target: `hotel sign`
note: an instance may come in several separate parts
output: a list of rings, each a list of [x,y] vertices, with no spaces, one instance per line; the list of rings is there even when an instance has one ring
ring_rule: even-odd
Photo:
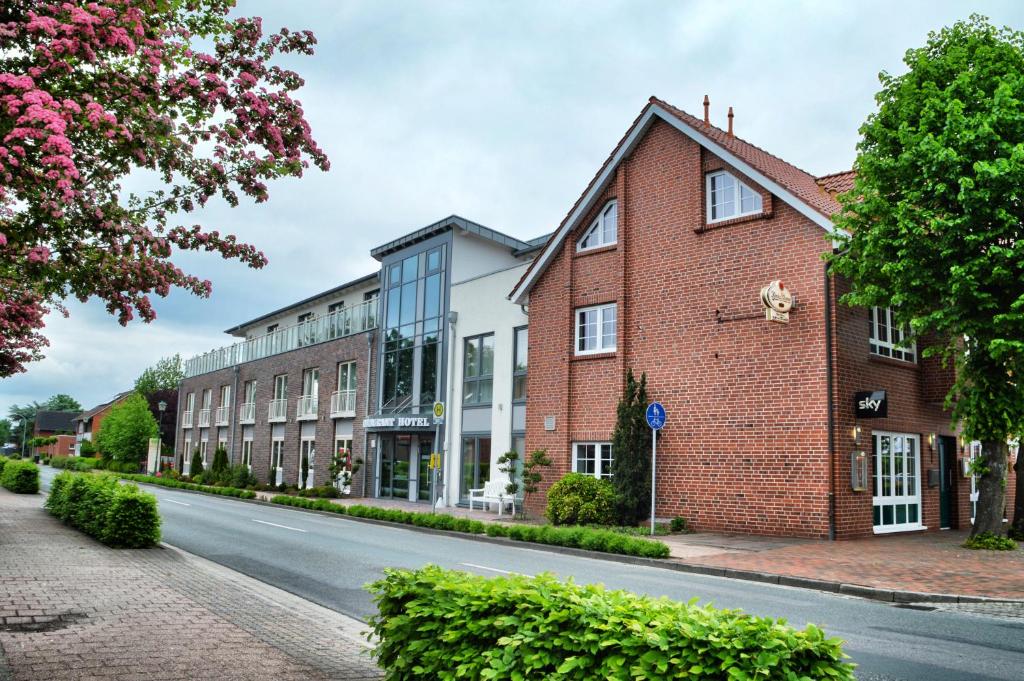
[[[431,428],[430,417],[376,417],[363,419],[363,427],[367,429],[398,428]]]

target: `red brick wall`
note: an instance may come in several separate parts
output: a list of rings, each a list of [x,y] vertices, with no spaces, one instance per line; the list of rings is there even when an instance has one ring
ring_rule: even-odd
[[[364,458],[368,485],[373,478],[372,462],[364,455],[362,423],[368,382],[367,377],[367,334],[364,333],[306,347],[240,365],[236,392],[242,393],[246,380],[256,380],[256,401],[252,456],[253,472],[261,482],[266,482],[269,470],[272,426],[267,420],[269,402],[272,398],[274,375],[288,374],[288,404],[283,453],[284,481],[288,484],[296,484],[298,479],[301,424],[308,421],[295,421],[296,403],[301,394],[302,374],[305,369],[319,367],[319,417],[316,422],[314,481],[316,485],[328,484],[330,461],[334,447],[335,422],[330,417],[330,396],[337,388],[337,363],[355,361],[357,368],[357,403],[352,436],[353,456]],[[184,448],[184,437],[181,418],[187,403],[187,393],[194,392],[195,398],[192,446],[197,447],[200,440],[198,421],[203,389],[212,389],[211,420],[213,424],[222,384],[234,386],[234,370],[230,368],[185,379],[181,385],[175,455],[180,459]],[[238,462],[241,458],[243,425],[236,424],[230,454],[231,461]],[[354,496],[362,496],[363,471],[359,471],[353,477],[352,492]],[[234,396],[230,422],[236,423],[243,395]],[[212,457],[217,438],[217,427],[210,425],[208,455]]]

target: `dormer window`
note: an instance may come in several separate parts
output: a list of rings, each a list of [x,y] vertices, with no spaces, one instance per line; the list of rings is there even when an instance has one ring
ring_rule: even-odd
[[[577,250],[581,251],[614,244],[617,242],[617,202],[613,200],[608,203],[600,212],[578,243]]]
[[[709,223],[758,213],[762,212],[762,199],[760,194],[749,187],[727,172],[723,171],[707,174],[707,219]]]

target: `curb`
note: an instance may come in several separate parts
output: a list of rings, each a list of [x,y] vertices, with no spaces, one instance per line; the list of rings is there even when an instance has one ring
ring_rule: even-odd
[[[165,487],[148,483],[135,483],[162,489],[290,510],[381,526],[406,529],[422,533],[542,551],[654,568],[678,572],[764,583],[834,593],[887,603],[1024,603],[1024,599],[1017,599],[914,591],[882,588],[843,582],[678,562],[668,559],[656,559],[514,540],[503,537],[491,537],[484,534],[473,534],[422,527],[406,524],[284,505],[258,499],[244,499],[194,490]]]

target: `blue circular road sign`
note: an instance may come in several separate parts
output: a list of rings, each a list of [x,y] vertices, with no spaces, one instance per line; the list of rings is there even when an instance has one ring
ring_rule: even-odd
[[[648,405],[646,412],[646,420],[648,424],[653,430],[661,430],[665,424],[666,418],[666,411],[662,404],[658,402],[654,402]]]

